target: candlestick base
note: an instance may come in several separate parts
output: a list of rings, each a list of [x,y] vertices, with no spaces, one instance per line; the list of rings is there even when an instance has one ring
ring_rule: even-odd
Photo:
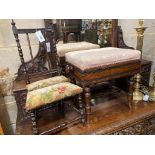
[[[144,93],[140,92],[140,87],[141,75],[140,74],[136,74],[135,77],[136,82],[134,86],[135,89],[133,93],[133,100],[136,101],[142,101],[143,99],[143,94]]]

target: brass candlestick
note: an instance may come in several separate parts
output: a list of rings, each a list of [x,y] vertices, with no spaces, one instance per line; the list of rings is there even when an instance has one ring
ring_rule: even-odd
[[[146,27],[143,27],[143,22],[145,21],[140,19],[138,22],[138,26],[139,27],[135,28],[137,32],[137,44],[136,49],[140,51],[141,51],[141,53],[140,62],[142,59],[142,53],[143,44],[144,32],[146,29]],[[133,100],[138,101],[143,100],[143,95],[141,91],[140,93],[140,86],[141,76],[140,74],[136,74],[135,76],[135,80],[136,82],[134,86],[135,89],[133,93]]]
[[[136,28],[135,28],[137,32],[137,44],[136,49],[142,52],[143,45],[144,31],[145,31],[147,27],[143,27],[143,22],[145,21],[140,19],[138,23],[138,27]],[[142,59],[142,55],[141,53],[141,57]]]
[[[135,89],[133,93],[133,100],[138,101],[144,100],[143,99],[143,95],[141,91],[140,93],[140,87],[141,75],[139,73],[135,75],[135,78],[136,82],[134,86]]]

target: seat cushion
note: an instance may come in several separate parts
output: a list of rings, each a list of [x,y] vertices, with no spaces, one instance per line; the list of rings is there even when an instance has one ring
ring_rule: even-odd
[[[66,60],[69,63],[75,66],[83,71],[85,70],[94,68],[99,67],[105,67],[114,64],[125,62],[133,60],[140,60],[141,52],[137,50],[126,49],[109,47],[108,48],[104,48],[87,50],[71,52],[65,54]]]
[[[27,85],[26,88],[27,86],[28,91],[32,91],[38,89],[50,86],[51,85],[57,84],[63,82],[69,82],[69,79],[64,76],[56,76],[54,77],[42,80],[37,81]]]
[[[74,43],[70,43],[60,44],[55,45],[57,46],[57,52],[59,57],[64,57],[66,53],[75,51],[84,50],[91,49],[95,49],[100,48],[100,46],[96,44],[94,44],[87,42],[78,42]]]
[[[27,97],[26,104],[26,108],[27,110],[31,110],[53,102],[58,101],[67,97],[74,96],[74,95],[82,93],[83,89],[80,87],[76,85],[72,84],[68,82],[63,82],[65,83],[61,83],[47,87],[43,88],[28,92]]]

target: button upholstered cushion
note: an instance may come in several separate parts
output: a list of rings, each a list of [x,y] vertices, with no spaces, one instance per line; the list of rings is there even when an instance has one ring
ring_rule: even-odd
[[[83,71],[85,70],[94,68],[99,67],[108,66],[113,64],[125,62],[135,60],[140,60],[141,51],[135,50],[119,48],[107,47],[109,48],[104,48],[87,50],[71,52],[65,54],[66,61],[71,64],[77,67]]]
[[[87,42],[74,42],[76,43],[72,43],[58,44],[56,45],[57,49],[58,56],[60,57],[64,57],[66,53],[76,51],[91,49],[95,49],[100,48],[100,46],[96,44],[94,44]]]
[[[82,88],[78,86],[68,82],[66,82],[57,84],[47,87],[46,87],[32,91],[28,91],[26,103],[26,109],[29,110],[30,110],[41,107],[41,106],[46,105],[53,102],[58,101],[67,97],[70,97],[75,95],[78,94],[82,93],[83,89]]]
[[[27,85],[26,88],[27,86],[28,91],[32,91],[38,89],[50,86],[56,84],[63,82],[69,82],[69,79],[64,76],[54,76],[56,77],[52,77],[47,79],[37,81]]]

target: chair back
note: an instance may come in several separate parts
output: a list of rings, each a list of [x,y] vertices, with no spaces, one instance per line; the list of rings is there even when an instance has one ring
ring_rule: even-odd
[[[55,33],[53,24],[51,22],[47,28],[25,29],[17,29],[17,28],[14,21],[12,19],[12,30],[16,41],[20,59],[21,63],[21,65],[18,70],[18,75],[17,80],[25,80],[27,84],[38,80],[41,79],[47,78],[52,76],[59,75],[61,71],[60,67],[59,58],[57,55],[56,44]],[[36,55],[34,57],[32,50],[31,41],[29,35],[35,33],[40,30],[44,38],[44,40],[43,42],[39,42],[39,49]],[[28,44],[29,52],[31,60],[25,62],[25,60],[23,52],[19,38],[19,35],[25,35]]]

